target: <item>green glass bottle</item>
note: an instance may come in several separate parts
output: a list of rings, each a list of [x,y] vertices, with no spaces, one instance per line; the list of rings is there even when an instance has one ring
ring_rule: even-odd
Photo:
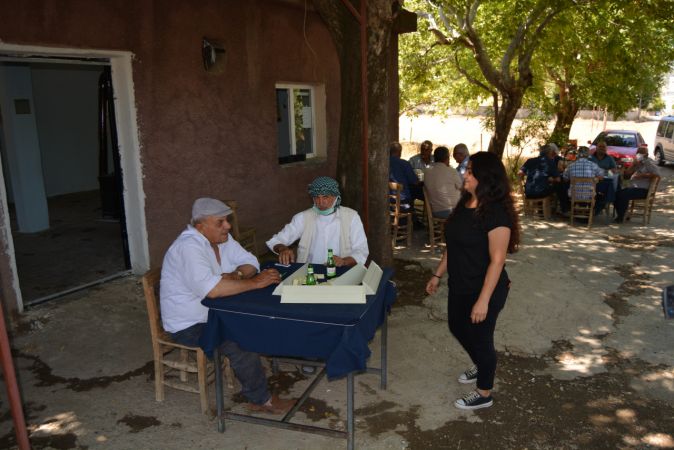
[[[336,267],[333,254],[333,250],[332,249],[328,249],[328,255],[327,259],[326,270],[327,278],[334,278],[336,275]]]
[[[316,285],[316,279],[314,273],[313,267],[310,263],[307,268],[306,285]]]

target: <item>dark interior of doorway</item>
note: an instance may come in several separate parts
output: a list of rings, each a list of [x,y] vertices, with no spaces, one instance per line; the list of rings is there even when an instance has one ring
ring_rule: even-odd
[[[95,66],[99,69],[98,89],[78,90],[77,95],[92,96],[92,101],[98,104],[97,111],[92,111],[96,117],[86,121],[88,127],[97,126],[98,142],[86,147],[86,152],[93,152],[98,160],[98,168],[92,166],[90,175],[98,179],[98,188],[47,196],[50,229],[35,233],[22,233],[18,231],[14,205],[10,203],[9,210],[18,275],[24,305],[29,306],[53,299],[65,294],[127,273],[130,266],[122,195],[123,189],[117,141],[112,89],[109,65]],[[76,66],[66,64],[48,65],[56,69],[73,70]],[[78,133],[78,124],[71,129],[63,128],[62,133]],[[49,162],[43,156],[43,170],[47,172]],[[41,99],[36,97],[35,102],[38,110]],[[43,90],[40,95],[51,95]],[[5,180],[12,175],[5,173]],[[92,70],[91,66],[82,69]]]
[[[49,230],[36,233],[17,233],[14,208],[10,205],[10,217],[14,242],[17,267],[24,304],[28,305],[38,303],[50,298],[57,298],[59,294],[116,275],[125,270],[125,264],[118,220],[102,219],[101,200],[100,192],[96,190],[61,195],[48,199],[50,222]]]

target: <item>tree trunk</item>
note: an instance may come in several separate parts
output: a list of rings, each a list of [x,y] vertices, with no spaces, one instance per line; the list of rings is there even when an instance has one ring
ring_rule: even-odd
[[[573,85],[560,80],[557,83],[559,94],[559,100],[555,108],[556,120],[551,139],[554,142],[560,147],[568,142],[571,128],[577,114],[579,107],[575,100],[574,93],[575,89]]]
[[[518,110],[521,105],[523,97],[523,92],[518,89],[511,89],[506,95],[502,96],[503,100],[495,113],[495,128],[489,144],[488,151],[495,154],[502,159],[505,148],[512,125]]]
[[[389,76],[388,72],[390,53],[392,19],[391,6],[387,0],[369,0],[367,7],[368,41],[367,46],[369,125],[367,132],[369,149],[368,156],[368,213],[367,221],[369,226],[367,232],[371,259],[383,266],[391,266],[392,254],[387,198],[388,182],[388,142],[390,138],[389,89]],[[342,189],[344,204],[362,212],[363,191],[362,186],[363,175],[362,166],[362,126],[363,122],[361,84],[360,32],[359,23],[342,2],[334,0],[314,0],[315,7],[327,25],[337,49],[340,61],[341,89],[341,103],[339,149],[337,168],[337,177]],[[397,120],[397,115],[392,118]]]

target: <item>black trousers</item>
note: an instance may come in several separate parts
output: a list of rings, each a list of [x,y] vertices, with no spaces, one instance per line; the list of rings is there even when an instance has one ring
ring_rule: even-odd
[[[473,306],[479,294],[462,295],[448,294],[448,323],[450,332],[458,341],[478,368],[477,389],[489,390],[493,388],[497,359],[493,338],[496,322],[499,314],[505,304],[509,289],[509,282],[498,282],[490,300],[486,319],[479,323],[473,324],[470,317]]]

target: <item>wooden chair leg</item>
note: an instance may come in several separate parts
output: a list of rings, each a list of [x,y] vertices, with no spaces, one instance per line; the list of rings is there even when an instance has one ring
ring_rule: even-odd
[[[180,361],[185,365],[187,364],[188,360],[188,350],[184,349],[180,349]],[[188,376],[187,371],[183,370],[180,370],[180,375],[179,377],[181,382],[187,382],[188,380]]]
[[[229,358],[225,357],[223,359],[224,372],[227,383],[227,387],[230,389],[234,389],[234,375],[233,370],[231,366]]]
[[[413,222],[413,218],[410,216],[408,219],[407,239],[407,247],[410,248],[412,243]]]
[[[154,360],[155,382],[155,391],[156,401],[163,401],[165,397],[164,392],[164,367],[161,361],[162,357],[162,352],[160,348],[158,349],[154,349]]]
[[[208,396],[207,373],[207,369],[206,356],[202,350],[197,350],[197,374],[201,408],[202,413],[208,413]]]
[[[545,198],[543,202],[543,216],[545,220],[549,219],[551,215],[551,203],[549,198]]]

